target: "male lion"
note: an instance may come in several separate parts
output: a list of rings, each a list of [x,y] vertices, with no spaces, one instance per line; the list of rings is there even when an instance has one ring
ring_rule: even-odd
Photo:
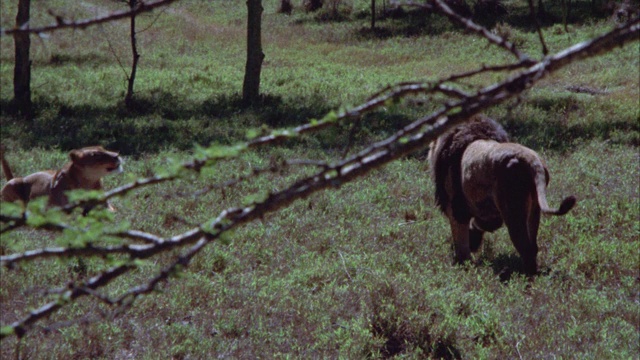
[[[522,259],[526,273],[534,275],[537,271],[537,235],[541,213],[556,215],[566,214],[576,204],[576,198],[572,196],[565,198],[558,209],[549,208],[546,198],[546,189],[549,179],[549,174],[544,162],[535,151],[516,143],[510,143],[507,133],[497,122],[483,115],[478,115],[444,134],[431,144],[429,156],[435,187],[435,199],[440,209],[449,219],[454,245],[456,262],[461,263],[471,258],[471,252],[476,252],[480,247],[484,232],[492,232],[506,224],[511,239]]]
[[[73,150],[69,154],[71,160],[61,170],[46,170],[34,173],[24,177],[14,177],[7,161],[4,156],[4,148],[0,148],[0,157],[3,170],[8,181],[0,192],[0,200],[8,202],[22,201],[26,204],[35,197],[48,196],[48,206],[64,206],[69,203],[65,191],[78,189],[97,190],[102,190],[101,178],[109,174],[122,172],[122,161],[116,152],[107,151],[99,145]],[[113,211],[113,207],[108,203],[109,209]],[[85,209],[86,214],[90,209]]]

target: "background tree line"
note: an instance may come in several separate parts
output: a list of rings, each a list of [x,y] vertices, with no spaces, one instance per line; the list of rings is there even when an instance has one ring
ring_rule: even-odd
[[[31,0],[18,0],[15,30],[3,29],[3,35],[13,34],[15,46],[14,95],[13,103],[17,113],[28,119],[34,117],[30,89],[31,83],[30,34],[47,32],[65,27],[82,28],[87,25],[77,24],[51,12],[57,24],[37,31],[29,30]],[[628,0],[615,1],[595,0],[582,1],[563,0],[560,7],[556,4],[545,5],[543,0],[538,0],[535,6],[533,0],[528,0],[531,17],[525,20],[528,26],[539,27],[541,22],[546,23],[562,21],[567,31],[567,24],[573,20],[572,7],[581,6],[588,3],[593,17],[612,16],[622,21],[627,20],[638,13],[638,4]],[[242,94],[242,99],[245,106],[258,104],[260,97],[260,76],[262,64],[265,56],[262,50],[262,2],[257,0],[247,1],[247,57]],[[134,86],[140,55],[136,40],[136,15],[169,5],[176,0],[160,0],[153,2],[146,2],[138,0],[121,0],[130,10],[100,20],[96,23],[114,20],[128,14],[130,21],[131,69],[127,77],[127,88],[124,102],[127,108],[131,109],[135,108],[134,95]],[[472,2],[461,0],[448,0],[444,2],[458,14],[484,24],[494,24],[506,15],[507,11],[501,0],[476,0]],[[376,31],[376,17],[405,16],[405,8],[416,9],[423,14],[432,10],[418,3],[383,2],[381,14],[377,12],[376,0],[371,0],[370,14],[372,31]],[[302,10],[309,12],[325,11],[329,19],[340,19],[349,15],[350,11],[345,1],[333,0],[326,3],[321,0],[305,0],[302,4]],[[281,0],[279,13],[290,14],[295,7],[290,0]],[[421,26],[415,23],[411,26]]]

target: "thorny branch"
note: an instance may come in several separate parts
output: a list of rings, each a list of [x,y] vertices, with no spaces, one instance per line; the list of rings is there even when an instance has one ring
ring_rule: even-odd
[[[529,66],[525,70],[503,81],[486,87],[471,95],[445,86],[445,82],[476,74],[480,71],[450,77],[435,84],[405,83],[385,89],[361,105],[333,116],[288,130],[280,131],[248,142],[235,148],[239,152],[283,140],[332,125],[338,120],[355,118],[384,104],[388,101],[415,93],[443,93],[455,99],[432,113],[411,123],[391,136],[331,165],[325,164],[313,175],[298,181],[283,190],[269,194],[264,200],[239,208],[230,208],[221,212],[217,218],[181,234],[166,238],[138,231],[128,231],[111,235],[140,240],[145,244],[127,244],[108,247],[100,247],[89,244],[79,248],[64,248],[36,250],[19,254],[0,256],[0,262],[8,267],[19,262],[55,256],[126,254],[129,260],[98,274],[81,284],[72,284],[60,294],[60,298],[44,305],[3,329],[0,338],[14,334],[19,338],[25,335],[32,326],[81,296],[89,295],[109,304],[125,306],[138,296],[154,291],[158,284],[168,279],[172,273],[189,264],[190,260],[208,244],[218,239],[226,232],[278,210],[323,189],[337,187],[398,158],[422,148],[449,128],[464,121],[473,115],[521,93],[546,76],[579,59],[591,57],[639,39],[640,35],[640,20],[636,19],[597,38],[573,46],[533,64],[523,56],[518,56],[519,62],[512,67],[504,66],[505,71],[521,67],[524,60]],[[97,291],[136,267],[134,260],[148,258],[168,250],[181,248],[188,245],[192,247],[147,282],[124,292],[117,298],[111,300]],[[143,179],[105,193],[105,199],[126,193],[140,187],[174,179],[178,174]],[[183,169],[198,170],[224,158],[213,158],[190,161],[181,165]],[[69,210],[82,204],[76,203],[69,206]],[[59,225],[58,232],[65,226]]]

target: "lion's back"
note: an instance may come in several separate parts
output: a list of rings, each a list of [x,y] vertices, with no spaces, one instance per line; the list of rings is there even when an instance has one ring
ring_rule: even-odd
[[[451,204],[454,211],[454,217],[465,217],[469,216],[462,194],[461,171],[461,163],[464,152],[470,144],[478,140],[492,140],[500,143],[509,142],[509,136],[500,124],[485,115],[477,114],[466,122],[454,128],[438,138],[431,150],[430,159],[432,170],[432,176],[435,183],[435,202],[444,213]],[[452,184],[447,184],[448,180]]]

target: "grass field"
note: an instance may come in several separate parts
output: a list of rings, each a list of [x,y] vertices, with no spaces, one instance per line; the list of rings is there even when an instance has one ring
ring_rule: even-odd
[[[574,65],[548,78],[520,98],[488,111],[520,142],[538,151],[547,161],[551,175],[549,195],[552,206],[571,193],[580,201],[566,217],[543,218],[539,236],[541,274],[531,279],[519,274],[520,260],[504,228],[488,236],[474,264],[453,267],[449,225],[433,203],[433,188],[424,152],[398,160],[357,181],[312,196],[239,229],[196,256],[188,268],[127,309],[113,309],[92,298],[84,298],[36,326],[18,345],[23,358],[123,359],[292,358],[563,358],[632,359],[640,355],[640,217],[639,190],[640,97],[638,45],[634,44]],[[239,105],[244,66],[245,8],[243,2],[183,0],[165,10],[140,17],[139,45],[142,56],[136,84],[136,111],[124,109],[125,75],[130,59],[125,22],[79,31],[63,31],[32,39],[34,124],[27,126],[11,114],[13,51],[11,38],[0,38],[0,122],[2,143],[10,147],[7,157],[17,175],[61,166],[69,149],[99,143],[126,156],[125,174],[105,179],[107,190],[190,158],[195,144],[234,144],[245,140],[247,132],[298,125],[338,108],[358,104],[383,87],[403,81],[429,81],[487,64],[507,62],[509,56],[432,15],[415,31],[407,29],[408,18],[379,20],[379,32],[368,32],[368,1],[341,2],[341,21],[326,21],[296,8],[291,16],[276,14],[277,2],[264,4],[263,45],[266,56],[262,77],[263,106],[247,110]],[[230,187],[193,195],[211,184],[219,184],[283,158],[333,161],[387,135],[438,106],[418,97],[366,115],[354,132],[349,125],[339,126],[288,143],[262,148],[174,182],[147,187],[112,201],[118,210],[107,229],[127,223],[133,228],[166,236],[178,234],[215,217],[225,209],[285,187],[315,170],[304,165],[266,173]],[[99,258],[44,259],[0,271],[0,318],[5,326],[57,296],[45,291],[89,278],[115,260]],[[583,18],[578,11],[567,34],[561,24],[545,25],[544,34],[551,53],[604,32],[613,26],[611,19]],[[32,1],[33,23],[49,24],[48,8],[77,20],[124,7],[112,1]],[[0,238],[1,255],[43,247],[73,244],[74,236],[21,228]],[[536,34],[521,23],[525,1],[505,1],[511,15],[492,27],[535,57],[542,56]],[[107,286],[106,293],[113,296],[150,278],[180,254],[174,251],[139,263],[139,269]],[[15,1],[0,0],[1,27],[11,26],[15,15]],[[12,358],[18,342],[10,336],[0,343],[0,358]],[[470,88],[501,79],[497,74],[472,80]],[[594,94],[574,92],[575,87],[594,89]]]

